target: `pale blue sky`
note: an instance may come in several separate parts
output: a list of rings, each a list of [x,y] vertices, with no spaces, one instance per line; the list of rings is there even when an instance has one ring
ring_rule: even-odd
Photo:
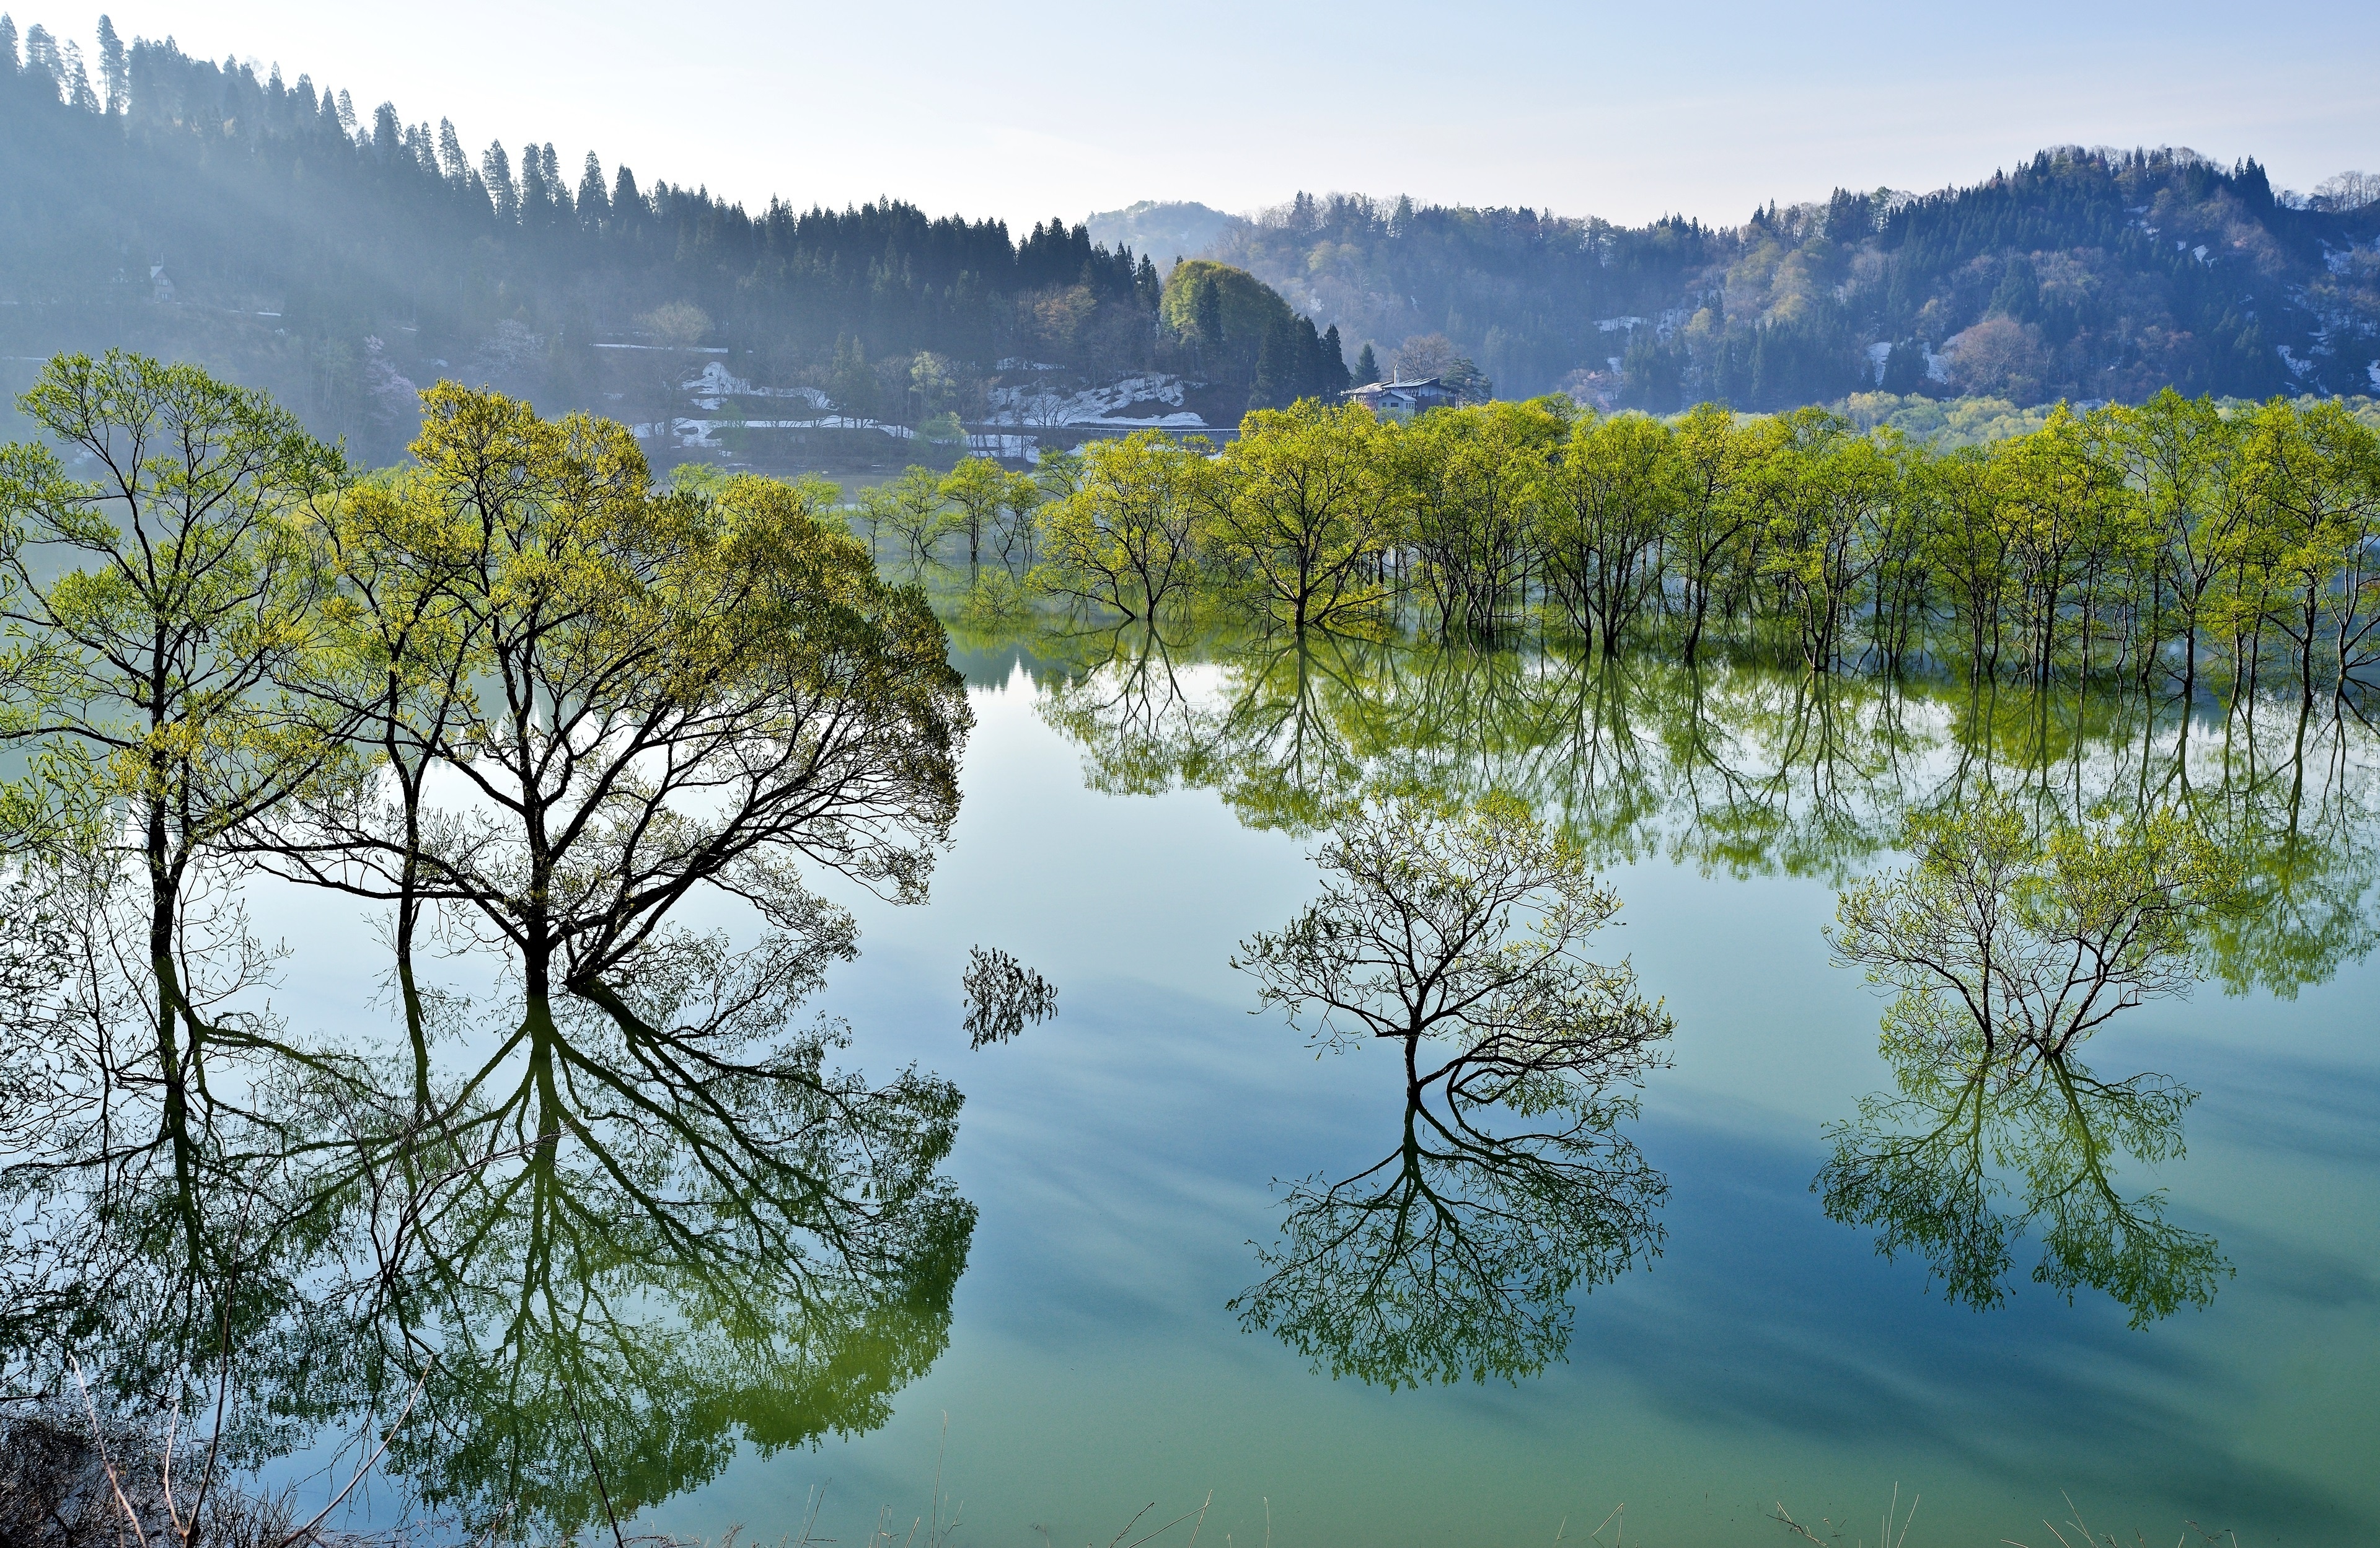
[[[2345,167],[2380,170],[2380,6],[2228,3],[1768,6],[1725,0],[1695,6],[1587,4],[1107,5],[637,4],[417,0],[400,6],[249,0],[121,0],[107,6],[125,34],[173,35],[194,54],[249,56],[352,91],[360,110],[391,98],[408,121],[451,116],[475,152],[489,140],[552,139],[574,168],[589,149],[652,178],[701,182],[744,200],[842,203],[890,192],[928,208],[1024,222],[1156,199],[1192,199],[1233,211],[1281,202],[1300,187],[1533,206],[1636,223],[1671,210],[1733,225],[1758,201],[1823,198],[1834,185],[1925,189],[1978,178],[2047,144],[2185,144],[2226,162],[2252,154],[2300,190]],[[89,40],[99,11],[0,0],[18,19]]]

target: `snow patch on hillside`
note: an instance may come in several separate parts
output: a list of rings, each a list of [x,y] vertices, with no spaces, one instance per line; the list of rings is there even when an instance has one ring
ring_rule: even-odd
[[[682,384],[682,390],[695,396],[703,409],[716,411],[724,398],[731,396],[793,399],[802,401],[814,409],[825,412],[832,406],[827,395],[819,389],[805,386],[784,387],[757,387],[750,381],[735,376],[722,361],[708,361],[698,375]]]
[[[1183,409],[1185,384],[1181,378],[1162,373],[1151,373],[1068,393],[1038,384],[992,387],[989,392],[988,424],[1003,426],[1186,429],[1207,428],[1200,415]],[[1133,413],[1153,407],[1172,408],[1175,412]]]
[[[912,427],[861,417],[828,415],[808,419],[741,419],[685,417],[669,421],[666,437],[680,449],[719,451],[729,449],[717,433],[722,430],[842,430],[879,432],[897,441],[916,441],[919,433]],[[1039,461],[1039,451],[1034,437],[997,432],[978,432],[965,436],[968,453],[1034,464]],[[634,434],[644,440],[662,433],[652,422],[633,426]]]

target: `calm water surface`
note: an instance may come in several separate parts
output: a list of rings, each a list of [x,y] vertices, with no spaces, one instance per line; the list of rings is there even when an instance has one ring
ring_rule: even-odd
[[[765,1457],[747,1448],[715,1481],[645,1513],[652,1530],[789,1532],[822,1487],[814,1533],[850,1544],[940,1511],[972,1543],[1105,1543],[1152,1502],[1127,1542],[1210,1498],[1200,1541],[1309,1544],[1787,1542],[1779,1506],[1822,1536],[1874,1542],[1888,1501],[1919,1499],[1910,1543],[2050,1542],[2044,1517],[2157,1542],[2197,1524],[2256,1542],[2371,1542],[2380,1530],[2380,1020],[2372,1009],[2369,736],[2352,727],[2297,755],[2293,704],[2226,744],[2207,722],[2177,763],[2163,729],[2108,715],[2083,740],[2013,707],[1990,735],[1953,698],[1796,703],[1792,679],[1710,673],[1699,718],[1675,673],[1599,687],[1529,659],[1382,668],[1366,648],[1268,665],[1123,647],[1106,667],[1061,671],[982,639],[963,652],[978,712],[956,845],[920,910],[859,901],[864,955],[835,975],[826,1004],[858,1030],[853,1056],[878,1073],[910,1060],[955,1077],[968,1094],[953,1172],[980,1213],[946,1350],[877,1432]],[[1590,835],[1627,907],[1605,942],[1676,1015],[1675,1066],[1652,1077],[1633,1137],[1669,1180],[1658,1255],[1578,1298],[1568,1356],[1534,1378],[1399,1387],[1330,1378],[1228,1309],[1281,1225],[1277,1179],[1356,1172],[1395,1143],[1403,1110],[1390,1049],[1317,1056],[1228,964],[1236,940],[1285,922],[1318,886],[1312,823],[1333,801],[1401,774],[1445,792],[1514,787]],[[1822,934],[1841,878],[1890,863],[1900,810],[1938,797],[2031,735],[2066,797],[2215,784],[2262,791],[2259,821],[2320,833],[2275,869],[2257,923],[2220,947],[2234,978],[2122,1015],[2087,1048],[2101,1075],[2162,1074],[2203,1094],[2185,1117],[2186,1155],[2153,1167],[2116,1155],[2117,1184],[2131,1196],[2163,1190],[2168,1221],[2216,1239],[2227,1265],[2210,1304],[2147,1322],[2087,1284],[2069,1301],[2029,1278],[2038,1242],[2017,1243],[2006,1303],[1986,1312],[1947,1301],[1922,1261],[1879,1257],[1872,1229],[1828,1220],[1812,1183],[1830,1152],[1822,1131],[1892,1079],[1876,1050],[1878,997],[1854,972],[1831,966]],[[958,974],[975,942],[1007,949],[1062,986],[1061,1015],[1010,1046],[969,1053],[959,1032]]]
[[[2054,1543],[2044,1518],[2161,1543],[2200,1526],[2256,1543],[2369,1543],[2380,1535],[2380,1025],[2374,1010],[2375,738],[2284,704],[2245,720],[2148,719],[2119,702],[2050,705],[1803,682],[1751,670],[1597,671],[1558,658],[1339,646],[1158,651],[1147,642],[959,636],[977,712],[956,841],[921,909],[846,896],[863,923],[862,956],[833,974],[823,1005],[855,1028],[849,1058],[879,1079],[909,1063],[953,1077],[967,1094],[951,1173],[979,1212],[944,1349],[876,1428],[767,1455],[747,1442],[710,1481],[640,1512],[630,1532],[799,1534],[853,1544],[960,1521],[949,1542],[1039,1548],[1129,1542],[1208,1503],[1159,1542],[1369,1544],[1787,1542],[1780,1507],[1823,1540],[1872,1543],[1896,1497],[1911,1543]],[[1629,1134],[1667,1180],[1657,1253],[1576,1296],[1566,1356],[1519,1380],[1396,1383],[1332,1377],[1230,1310],[1281,1228],[1282,1183],[1357,1173],[1396,1144],[1404,1117],[1400,1063],[1388,1046],[1318,1055],[1229,963],[1238,940],[1286,923],[1319,884],[1310,851],[1348,800],[1401,786],[1460,796],[1509,789],[1582,835],[1627,904],[1597,954],[1624,955],[1677,1018],[1673,1067],[1653,1074]],[[1830,1220],[1813,1185],[1832,1152],[1827,1132],[1894,1079],[1877,1049],[1878,993],[1830,957],[1822,931],[1846,879],[1896,863],[1900,818],[1990,780],[2061,809],[2180,802],[2252,865],[2259,901],[2248,922],[2210,934],[2196,992],[2122,1013],[2083,1052],[2106,1080],[2156,1073],[2201,1094],[2179,1125],[2186,1153],[2149,1167],[2114,1145],[2111,1186],[2220,1252],[2210,1303],[2140,1318],[2103,1288],[2034,1284],[2039,1233],[2017,1241],[1996,1309],[1949,1300],[1922,1256],[1880,1257],[1873,1227]],[[975,1053],[960,1031],[959,973],[977,943],[1007,949],[1062,986],[1058,1019]],[[309,900],[269,915],[295,947],[290,998],[332,1023],[378,1015],[327,911]],[[1997,1173],[2042,1161],[2046,1139],[2002,1134]]]

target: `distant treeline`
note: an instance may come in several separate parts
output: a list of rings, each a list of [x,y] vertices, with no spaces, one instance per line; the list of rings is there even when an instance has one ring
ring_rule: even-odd
[[[2053,411],[2036,430],[1944,453],[1814,408],[1748,419],[1706,404],[1673,421],[1581,410],[1561,397],[1432,411],[1403,424],[1313,403],[1252,415],[1220,452],[1149,434],[1087,447],[1070,490],[1042,511],[1038,579],[1045,587],[1139,619],[1219,605],[1304,627],[1366,630],[1402,619],[1450,636],[1494,637],[1552,622],[1609,652],[1637,637],[1665,641],[1690,660],[1715,643],[1790,653],[1815,671],[1957,667],[1976,677],[2127,677],[2193,691],[2203,672],[2252,692],[2266,661],[2283,662],[2308,700],[2323,686],[2342,693],[2380,661],[2380,434],[2335,403],[2276,401],[2237,411],[2167,391],[2141,405]]]
[[[694,301],[724,331],[758,333],[821,358],[846,334],[875,355],[930,347],[984,360],[1031,340],[1034,323],[993,301],[1056,289],[1145,317],[1158,305],[1155,268],[1054,219],[1016,243],[1002,222],[933,218],[902,203],[803,212],[778,200],[756,215],[699,187],[640,182],[626,165],[605,174],[594,153],[566,166],[552,142],[465,148],[451,122],[406,124],[390,103],[359,113],[346,92],[188,57],[169,41],[119,43],[103,20],[103,98],[55,39],[0,18],[0,114],[7,130],[6,298],[22,303],[89,304],[148,296],[154,265],[181,291],[279,307],[285,325],[336,320],[372,328],[395,318],[443,334],[486,330],[503,318],[600,310],[610,322],[671,301]]]

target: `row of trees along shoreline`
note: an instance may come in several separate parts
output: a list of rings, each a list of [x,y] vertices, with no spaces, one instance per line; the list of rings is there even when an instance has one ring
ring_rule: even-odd
[[[2288,672],[2309,702],[2324,687],[2344,696],[2380,657],[2380,436],[2337,403],[2279,400],[2233,408],[2167,391],[2143,405],[2056,409],[2037,429],[1990,444],[1945,451],[1815,408],[1755,418],[1706,404],[1674,418],[1597,414],[1560,396],[1437,409],[1402,422],[1316,401],[1250,414],[1227,445],[1146,431],[1044,462],[1029,587],[1135,621],[1222,612],[1341,632],[1410,627],[1449,638],[1494,638],[1545,626],[1573,633],[1605,652],[1656,639],[1691,660],[1715,644],[1782,652],[1817,671],[1945,670],[2039,682],[2113,673],[2194,691],[2208,671],[2252,694],[2265,672]],[[910,556],[924,561],[933,530],[912,516]]]

